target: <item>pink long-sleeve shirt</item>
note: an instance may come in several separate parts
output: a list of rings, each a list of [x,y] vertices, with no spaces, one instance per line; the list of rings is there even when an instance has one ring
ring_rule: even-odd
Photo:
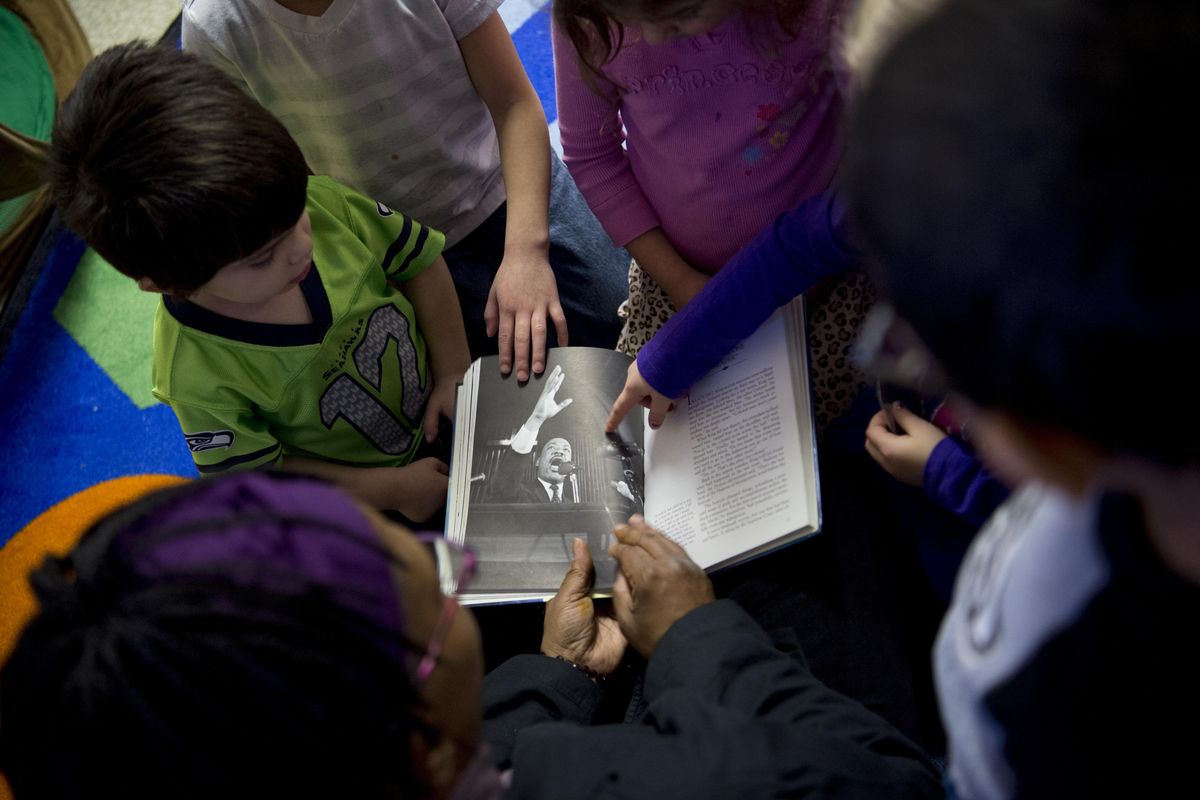
[[[778,215],[829,186],[840,157],[842,103],[830,58],[831,38],[844,0],[814,0],[796,38],[772,43],[760,33],[756,38],[737,11],[710,33],[651,46],[642,41],[636,28],[626,28],[625,43],[613,61],[604,66],[595,91],[584,80],[571,41],[557,28],[554,33],[558,112],[564,159],[583,195],[615,243],[621,246],[659,225],[681,256],[696,268],[712,273]]]

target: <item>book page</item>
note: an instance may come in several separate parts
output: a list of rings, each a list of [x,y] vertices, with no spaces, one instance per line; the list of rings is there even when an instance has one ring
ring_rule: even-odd
[[[477,570],[468,588],[459,594],[462,603],[539,598],[555,594],[572,559],[574,538],[582,538],[590,550],[596,572],[596,591],[609,590],[615,577],[615,562],[608,552],[614,525],[643,510],[643,424],[635,414],[612,435],[603,430],[613,400],[622,389],[631,358],[612,350],[574,347],[549,349],[545,372],[524,382],[500,374],[497,356],[486,357],[472,364],[460,391],[449,482],[447,537],[474,550]]]
[[[814,479],[812,450],[803,445],[787,337],[790,330],[783,312],[779,312],[730,354],[715,370],[695,385],[658,431],[646,430],[646,519],[684,546],[696,562],[707,568],[817,522],[808,500],[808,486]]]

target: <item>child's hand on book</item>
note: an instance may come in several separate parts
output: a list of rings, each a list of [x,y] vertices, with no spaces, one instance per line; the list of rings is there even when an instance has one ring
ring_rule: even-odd
[[[896,423],[903,430],[899,436],[890,431],[886,412],[882,410],[872,418],[867,428],[865,446],[872,458],[895,479],[907,484],[919,487],[923,485],[925,467],[934,448],[947,434],[936,426],[910,411],[898,403],[893,403],[891,409]]]
[[[448,487],[448,466],[437,458],[427,457],[396,469],[396,479],[392,503],[388,505],[414,522],[422,522],[427,520],[436,512],[445,505]]]
[[[615,432],[620,423],[635,406],[640,405],[650,409],[649,424],[652,429],[657,429],[665,419],[666,414],[674,409],[675,402],[652,388],[641,375],[636,360],[629,367],[625,386],[613,406],[605,426],[605,432]]]
[[[618,541],[609,550],[620,566],[613,590],[613,605],[621,630],[632,646],[645,657],[649,657],[662,637],[673,624],[694,609],[713,601],[715,597],[711,581],[703,571],[687,554],[681,546],[650,527],[639,514],[630,518],[629,524],[616,526],[613,531]]]
[[[427,402],[424,418],[424,434],[426,442],[432,443],[437,439],[439,431],[440,421],[442,417],[452,421],[454,417],[454,409],[456,385],[461,376],[457,375],[434,380],[433,389]]]
[[[549,657],[560,657],[573,664],[581,665],[601,675],[610,675],[619,664],[626,647],[626,641],[615,619],[597,614],[594,602],[590,595],[596,577],[591,556],[584,539],[576,537],[573,541],[573,560],[556,596],[548,602],[545,615],[541,652]]]
[[[506,376],[515,368],[517,380],[524,381],[530,377],[530,372],[540,374],[545,367],[547,338],[547,316],[554,327],[559,347],[568,345],[567,323],[559,298],[555,276],[543,250],[537,255],[528,252],[518,255],[506,254],[490,289],[484,315],[487,336],[496,336],[501,374]]]

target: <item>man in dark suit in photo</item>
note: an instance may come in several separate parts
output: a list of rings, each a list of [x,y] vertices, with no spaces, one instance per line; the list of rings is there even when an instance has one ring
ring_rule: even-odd
[[[525,484],[525,488],[529,489],[534,498],[533,502],[568,503],[578,502],[578,492],[574,477],[575,467],[572,461],[572,445],[563,437],[555,437],[547,442],[542,448],[536,462],[536,486]]]
[[[510,439],[497,467],[491,497],[493,501],[538,504],[578,503],[579,496],[574,474],[573,449],[571,443],[562,437],[551,438],[536,452],[537,438],[544,423],[558,414],[572,403],[570,397],[558,403],[555,396],[565,377],[560,365],[556,366],[548,377],[530,415]],[[537,452],[533,478],[529,478],[529,458]]]
[[[538,436],[545,422],[555,417],[572,403],[571,397],[558,402],[555,397],[565,378],[561,366],[555,366],[547,378],[544,386],[528,417],[507,442],[494,471],[489,501],[502,503],[555,504],[577,504],[588,492],[580,489],[572,442],[561,436],[552,437],[538,448]],[[604,446],[605,459],[611,462],[615,470],[604,481],[613,493],[605,503],[615,500],[620,504],[628,503],[627,513],[642,512],[642,481],[632,466],[635,457],[640,461],[641,447],[610,438]]]
[[[575,466],[572,460],[572,445],[565,438],[557,437],[547,441],[538,453],[535,463],[535,476],[532,481],[523,479],[527,472],[527,460],[511,450],[503,456],[498,469],[496,491],[505,496],[511,502],[522,502],[534,504],[559,503],[573,504],[579,502],[578,491],[574,478]]]

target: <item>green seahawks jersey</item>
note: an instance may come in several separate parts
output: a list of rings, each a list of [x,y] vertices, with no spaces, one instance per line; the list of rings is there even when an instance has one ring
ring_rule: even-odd
[[[404,465],[412,458],[421,440],[423,413],[431,387],[425,339],[417,327],[414,309],[396,285],[412,279],[434,263],[445,243],[441,234],[326,177],[310,177],[306,204],[312,223],[313,267],[300,285],[313,321],[302,325],[265,324],[232,319],[178,299],[165,296],[155,321],[153,379],[155,396],[173,407],[200,473],[206,474],[275,464],[282,455],[304,456],[361,467]]]

